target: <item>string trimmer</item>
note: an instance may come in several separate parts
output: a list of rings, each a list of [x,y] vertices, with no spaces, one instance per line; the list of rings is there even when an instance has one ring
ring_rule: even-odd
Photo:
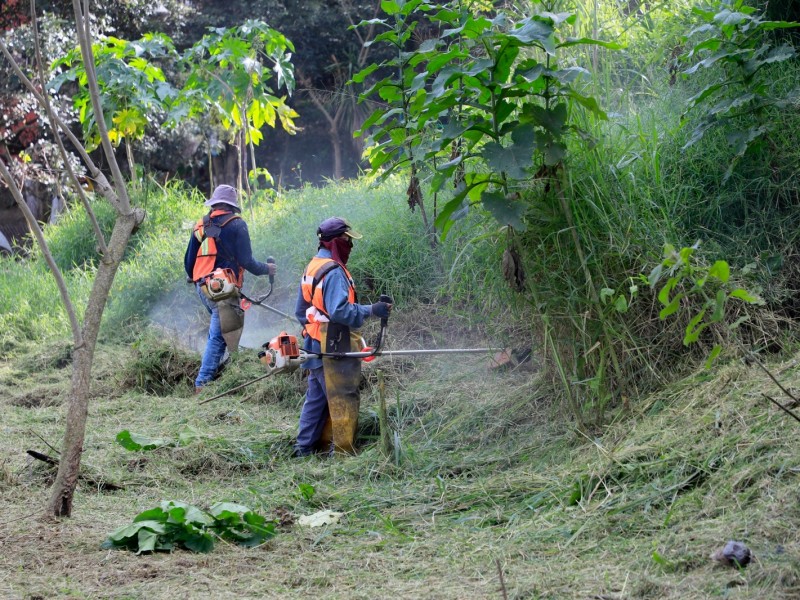
[[[252,384],[279,373],[292,372],[299,368],[301,364],[314,357],[325,357],[337,359],[350,358],[363,360],[369,362],[380,356],[403,356],[474,353],[490,353],[504,350],[499,348],[451,348],[429,349],[385,350],[381,348],[388,319],[381,319],[381,328],[374,347],[367,346],[362,337],[362,347],[360,351],[334,353],[318,352],[311,352],[302,348],[298,341],[297,337],[284,331],[266,343],[262,345],[263,350],[258,355],[261,362],[267,370],[266,374],[199,403],[204,404],[237,391]]]
[[[242,291],[240,294],[243,300],[241,304],[242,308],[246,310],[252,305],[258,306],[264,309],[279,315],[290,320],[294,320],[291,315],[264,303],[273,293],[275,275],[269,275],[269,289],[265,295],[252,298],[246,295]],[[274,265],[275,261],[271,255],[266,259],[266,263]]]

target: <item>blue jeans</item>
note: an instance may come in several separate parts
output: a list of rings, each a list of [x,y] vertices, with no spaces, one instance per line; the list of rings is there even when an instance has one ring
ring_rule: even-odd
[[[304,403],[301,411],[296,446],[296,452],[301,455],[310,454],[315,451],[329,415],[323,367],[315,368],[308,371],[308,386]]]
[[[211,316],[208,337],[202,359],[200,370],[195,381],[195,387],[202,387],[212,381],[218,370],[219,364],[226,350],[226,344],[221,331],[220,320],[217,305],[215,302],[209,300],[200,290],[199,286],[197,286],[197,292],[203,304]]]

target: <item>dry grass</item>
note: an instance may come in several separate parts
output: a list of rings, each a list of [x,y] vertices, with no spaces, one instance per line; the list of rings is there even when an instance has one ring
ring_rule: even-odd
[[[721,367],[713,376],[701,372],[637,403],[591,440],[577,434],[533,372],[494,373],[486,371],[484,357],[437,358],[372,363],[387,373],[390,418],[401,442],[397,457],[383,457],[372,439],[375,425],[364,423],[364,445],[358,457],[332,460],[288,458],[303,389],[300,379],[268,380],[238,395],[201,406],[179,386],[162,397],[134,390],[96,397],[91,408],[85,458],[92,471],[126,487],[118,492],[102,492],[84,483],[78,490],[74,518],[53,524],[39,517],[48,491],[41,467],[30,464],[23,451],[45,448],[34,432],[59,447],[63,406],[25,408],[4,399],[0,452],[0,597],[19,598],[412,598],[502,598],[496,561],[502,566],[508,598],[796,598],[800,593],[800,507],[797,496],[800,456],[796,441],[797,423],[765,401],[760,394],[781,395],[763,371],[737,363]],[[275,539],[252,551],[220,543],[211,555],[195,555],[185,551],[148,556],[98,549],[106,534],[164,499],[184,500],[204,507],[220,500],[233,500],[287,523]],[[113,441],[121,429],[174,440],[187,425],[197,433],[188,445],[132,454]],[[755,562],[741,572],[715,565],[708,555],[730,538],[746,542],[755,553]],[[346,513],[341,525],[308,530],[288,523],[323,507]],[[222,390],[259,372],[256,362],[242,356],[216,385]],[[799,357],[770,367],[786,386],[800,388]],[[110,349],[100,359],[98,388],[120,363],[120,349]],[[365,417],[375,408],[375,379],[368,372],[361,402]],[[51,385],[66,389],[70,369],[43,370]],[[13,365],[0,369],[0,382],[8,388],[21,371]],[[414,334],[398,333],[392,346],[411,343]],[[298,484],[312,484],[317,493],[305,500]],[[469,330],[459,340],[468,344]]]

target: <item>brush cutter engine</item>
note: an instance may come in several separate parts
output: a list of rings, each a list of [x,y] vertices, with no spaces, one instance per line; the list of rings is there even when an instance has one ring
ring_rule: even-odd
[[[238,293],[238,287],[236,284],[236,277],[232,270],[227,268],[214,269],[215,270],[203,279],[201,289],[206,296],[213,301],[219,301],[233,296]]]
[[[292,371],[296,369],[309,358],[304,350],[299,347],[296,336],[291,335],[284,331],[261,347],[265,350],[262,350],[258,355],[261,362],[270,373],[280,370]]]
[[[319,355],[310,354],[300,347],[296,336],[291,335],[284,331],[262,346],[263,350],[258,355],[261,362],[269,373],[280,371],[292,371],[296,369],[304,362]],[[374,357],[370,355],[372,348],[368,347],[362,337],[361,341],[362,347],[360,352],[342,355],[344,357],[354,354],[353,358],[360,358],[368,362]]]

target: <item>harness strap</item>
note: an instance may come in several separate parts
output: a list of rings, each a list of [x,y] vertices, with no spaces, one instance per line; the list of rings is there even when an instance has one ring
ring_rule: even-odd
[[[222,222],[218,224],[211,222],[211,213],[203,216],[203,240],[210,238],[214,239],[217,250],[217,255],[221,249],[226,258],[237,265],[238,269],[241,270],[238,262],[227,250],[220,238],[222,230],[228,223],[236,219],[241,219],[241,215],[232,214]],[[208,232],[211,228],[211,233]]]
[[[318,286],[326,275],[333,270],[342,266],[337,262],[332,260],[332,261],[326,264],[316,273],[312,282],[311,287],[310,295],[312,302],[313,300],[315,291]],[[327,311],[323,311],[327,316]]]

